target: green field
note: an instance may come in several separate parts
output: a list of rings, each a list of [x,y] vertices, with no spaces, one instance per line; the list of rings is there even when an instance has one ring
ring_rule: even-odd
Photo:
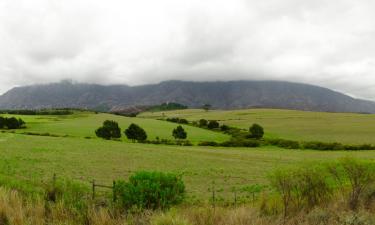
[[[18,130],[17,133],[27,132],[48,133],[62,136],[67,135],[74,137],[87,137],[96,138],[95,134],[95,130],[102,125],[103,121],[108,120],[114,120],[118,122],[123,132],[131,123],[135,123],[144,128],[148,135],[148,139],[153,140],[157,137],[168,139],[173,139],[172,130],[178,126],[177,124],[151,119],[137,118],[133,118],[101,113],[100,114],[96,114],[88,112],[84,113],[79,112],[72,115],[60,116],[15,116],[18,118],[22,118],[27,124],[27,129]],[[216,132],[212,132],[194,127],[188,126],[183,126],[188,134],[188,138],[191,142],[196,143],[200,141],[224,141],[230,138],[229,136]],[[122,140],[127,140],[124,136]]]
[[[293,140],[304,141],[338,142],[348,144],[365,144],[363,143],[375,144],[375,115],[365,114],[339,113],[308,112],[289,110],[263,109],[253,109],[226,111],[213,110],[207,112],[198,109],[184,110],[164,112],[144,113],[139,117],[148,118],[156,118],[175,117],[185,118],[191,121],[202,119],[219,120],[221,124],[225,124],[241,128],[248,129],[252,123],[260,123],[265,129],[266,133],[266,137],[275,138],[281,138]]]
[[[172,139],[171,132],[176,124],[153,119],[150,117],[158,117],[162,113],[143,114],[141,118],[130,118],[105,114],[81,113],[67,116],[21,116],[27,123],[28,128],[19,130],[14,133],[0,133],[0,182],[11,181],[18,181],[32,185],[39,185],[44,181],[51,178],[54,173],[61,177],[78,180],[88,185],[92,179],[104,184],[111,184],[112,180],[126,178],[135,171],[142,170],[152,170],[182,173],[190,196],[197,196],[202,199],[208,199],[210,195],[208,189],[214,180],[218,189],[223,189],[223,195],[228,194],[233,186],[242,187],[247,185],[267,183],[267,175],[276,168],[312,163],[325,162],[347,156],[351,156],[366,159],[375,160],[375,151],[359,151],[355,152],[333,151],[287,150],[274,147],[248,148],[220,148],[192,146],[192,147],[139,144],[131,143],[127,141],[108,141],[96,138],[87,139],[84,137],[94,137],[94,131],[106,118],[118,121],[123,129],[133,122],[143,126],[151,139],[156,137]],[[331,114],[275,110],[212,111],[207,113],[197,110],[184,110],[164,113],[169,116],[177,116],[195,120],[202,118],[224,120],[226,124],[245,128],[254,121],[266,126],[267,136],[280,137],[303,140],[335,140],[359,143],[366,142],[375,142],[370,138],[373,116],[369,115],[341,114]],[[224,141],[230,137],[220,133],[189,126],[184,126],[188,132],[188,139],[196,143],[202,140]],[[53,134],[70,135],[66,137],[50,137],[23,135],[25,131],[42,133],[47,132]],[[334,124],[333,130],[338,131],[330,133],[321,122],[318,127],[317,121],[324,121]],[[302,127],[303,120],[306,125],[301,128],[295,127],[300,123]]]

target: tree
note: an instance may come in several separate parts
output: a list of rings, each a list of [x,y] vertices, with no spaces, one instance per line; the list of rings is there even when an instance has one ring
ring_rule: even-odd
[[[119,127],[118,123],[114,121],[107,120],[103,122],[103,126],[98,128],[95,132],[97,136],[108,140],[112,138],[120,138],[121,136],[121,130]]]
[[[5,118],[1,117],[0,118],[0,129],[3,129],[5,126]]]
[[[209,104],[204,104],[202,107],[206,112],[211,109],[212,106]]]
[[[119,127],[118,123],[114,121],[108,120],[106,120],[103,124],[103,126],[107,128],[109,130],[111,138],[120,138],[121,136],[121,129]]]
[[[139,126],[136,124],[132,123],[124,132],[128,139],[134,141],[132,142],[139,141],[137,142],[145,141],[147,139],[147,135],[144,129]]]
[[[253,124],[249,129],[252,139],[253,138],[259,139],[263,137],[264,133],[264,130],[262,126],[261,128],[261,126],[257,124]]]
[[[207,126],[210,130],[211,129],[219,128],[219,124],[216,120],[213,120],[209,121],[209,122]]]
[[[182,126],[179,126],[173,130],[172,134],[175,139],[185,139],[187,138],[187,134],[185,130],[184,130]]]
[[[206,127],[208,123],[208,121],[204,119],[200,119],[199,122],[199,127]]]
[[[12,118],[7,118],[5,119],[7,128],[10,129],[16,129],[20,128],[19,120],[14,117],[10,117]]]

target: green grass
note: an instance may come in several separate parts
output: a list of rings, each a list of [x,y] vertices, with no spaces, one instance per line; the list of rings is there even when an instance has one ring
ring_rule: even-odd
[[[82,181],[87,184],[93,179],[100,183],[110,185],[113,179],[126,179],[132,172],[140,170],[165,171],[183,173],[188,192],[201,198],[207,199],[210,195],[208,189],[214,180],[217,187],[227,192],[234,186],[240,187],[251,184],[267,184],[267,174],[275,168],[304,164],[311,162],[323,162],[347,156],[353,156],[366,159],[375,159],[375,151],[343,152],[329,152],[290,150],[284,150],[276,148],[260,148],[256,149],[234,148],[188,147],[141,144],[136,144],[96,139],[60,138],[22,135],[18,134],[0,133],[0,170],[2,175],[18,180],[28,182],[32,185],[36,185],[51,178],[54,172],[60,177]]]
[[[108,141],[96,138],[87,139],[83,137],[95,137],[94,131],[104,120],[109,119],[118,121],[123,130],[132,122],[144,127],[151,139],[158,137],[172,139],[171,133],[177,124],[152,119],[160,117],[163,113],[152,113],[142,114],[142,118],[130,118],[106,114],[82,113],[66,116],[21,116],[27,123],[28,129],[17,130],[13,133],[0,133],[0,184],[10,184],[21,189],[32,190],[51,178],[54,173],[59,177],[77,180],[89,185],[89,181],[94,179],[99,183],[110,185],[114,179],[126,179],[131,173],[141,170],[147,170],[182,173],[190,196],[196,196],[200,199],[208,199],[211,194],[208,190],[214,180],[217,189],[222,190],[218,195],[232,196],[230,191],[233,186],[240,187],[255,184],[267,184],[267,175],[276,168],[315,163],[328,162],[342,157],[351,156],[375,161],[375,151],[329,151],[287,150],[274,147],[248,148],[188,147],[128,143],[128,141]],[[281,110],[258,110],[220,111],[205,112],[200,110],[189,110],[164,112],[168,117],[176,116],[194,120],[202,118],[211,119],[219,119],[222,123],[243,128],[246,128],[255,121],[266,127],[267,136],[301,140],[338,141],[346,143],[360,143],[369,142],[374,143],[374,115],[316,113]],[[188,132],[188,139],[196,143],[203,140],[223,141],[230,137],[220,133],[189,126],[184,126]],[[62,135],[70,135],[67,137],[50,137],[23,135],[23,132],[47,133]]]
[[[254,123],[260,123],[265,129],[266,137],[275,138],[281,138],[302,141],[310,141],[337,142],[349,144],[362,144],[366,143],[375,144],[375,115],[365,114],[339,113],[308,112],[289,110],[263,109],[253,109],[226,111],[213,110],[208,112],[197,109],[184,110],[148,113],[141,114],[140,117],[147,118],[162,118],[164,113],[164,117],[178,117],[185,118],[191,121],[202,119],[220,120],[220,123],[245,129],[247,129]]]
[[[88,113],[76,113],[72,115],[62,116],[22,116],[14,115],[18,118],[22,118],[27,123],[27,129],[17,130],[18,133],[27,132],[48,133],[62,136],[67,135],[75,137],[96,137],[95,130],[102,125],[103,121],[108,119],[117,121],[122,129],[123,140],[127,140],[124,136],[123,132],[131,123],[135,123],[144,128],[147,133],[149,141],[155,139],[156,137],[168,139],[173,139],[172,130],[178,126],[178,124],[152,119],[138,118],[133,118],[101,113],[101,114]],[[189,135],[187,139],[194,143],[198,143],[200,141],[224,141],[229,139],[230,137],[221,133],[197,128],[195,127],[182,125]]]

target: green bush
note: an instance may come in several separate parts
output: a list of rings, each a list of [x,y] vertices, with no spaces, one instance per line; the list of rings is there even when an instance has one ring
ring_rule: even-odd
[[[97,136],[108,140],[114,138],[120,138],[121,136],[121,130],[118,125],[118,123],[114,121],[107,120],[103,122],[103,126],[98,128],[95,132]]]
[[[204,119],[200,119],[199,122],[199,127],[206,127],[208,123],[208,121]]]
[[[24,128],[25,126],[25,122],[21,119],[20,118],[18,119],[14,117],[8,118],[0,117],[0,129],[6,128],[9,129],[17,129]]]
[[[298,141],[287,140],[281,139],[269,139],[271,140],[267,140],[267,141],[269,144],[277,146],[282,148],[291,149],[299,149],[300,147],[300,145]]]
[[[219,124],[216,120],[212,120],[210,121],[209,121],[207,126],[209,130],[210,129],[214,129],[219,128]]]
[[[175,174],[167,173],[141,171],[143,172],[138,172],[130,177],[128,182],[122,181],[116,181],[115,192],[119,197],[119,204],[126,209],[134,208],[143,209],[167,209],[182,202],[184,198],[185,186],[181,178]]]
[[[218,143],[214,141],[202,141],[197,144],[200,146],[219,146],[219,143]]]
[[[139,126],[136,124],[132,123],[124,132],[128,139],[133,141],[133,142],[137,141],[139,142],[143,142],[147,139],[147,135],[144,129]]]
[[[262,138],[264,134],[264,128],[257,124],[253,124],[249,129],[251,137],[254,138],[258,139]]]
[[[179,126],[173,130],[172,134],[175,139],[185,139],[187,138],[187,134],[185,130],[184,130],[182,126]]]
[[[225,147],[258,147],[260,146],[260,142],[256,140],[242,139],[238,138],[234,138],[226,142],[220,143],[220,146]]]

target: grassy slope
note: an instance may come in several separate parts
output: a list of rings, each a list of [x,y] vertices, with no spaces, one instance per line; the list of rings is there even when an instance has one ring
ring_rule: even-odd
[[[148,139],[152,140],[157,137],[169,139],[173,139],[172,130],[178,125],[173,123],[151,119],[133,118],[119,116],[108,114],[80,113],[66,116],[22,116],[14,115],[18,118],[19,117],[25,120],[27,124],[27,129],[23,129],[16,132],[23,132],[27,131],[29,132],[48,133],[62,135],[68,135],[76,137],[95,137],[94,131],[101,125],[103,121],[108,119],[117,121],[122,129],[123,130],[127,128],[132,123],[136,123],[145,129],[148,135]],[[188,138],[191,142],[196,143],[200,141],[224,141],[230,138],[229,136],[216,132],[214,132],[189,126],[183,126],[188,134]]]
[[[95,179],[101,183],[110,184],[113,179],[126,178],[132,171],[143,170],[173,171],[179,173],[184,172],[184,178],[189,192],[200,197],[204,196],[206,200],[210,194],[207,190],[214,179],[218,188],[223,188],[228,192],[231,187],[259,183],[265,183],[267,174],[276,167],[282,167],[310,162],[325,161],[351,155],[362,158],[375,159],[375,151],[347,152],[331,152],[284,150],[276,148],[260,148],[256,149],[228,148],[186,147],[138,144],[94,139],[89,140],[76,138],[59,138],[0,133],[0,168],[1,174],[14,179],[29,181],[40,184],[42,180],[50,179],[55,172],[60,177],[66,177],[83,181],[88,184],[90,180]]]
[[[308,112],[288,110],[262,109],[252,109],[228,111],[212,111],[206,112],[202,110],[184,110],[163,112],[147,113],[143,113],[140,117],[155,118],[161,118],[163,113],[167,117],[178,117],[185,118],[189,120],[198,120],[202,118],[219,120],[223,123],[229,125],[247,129],[253,123],[258,123],[265,127],[267,137],[281,138],[297,140],[333,142],[338,142],[352,144],[359,144],[368,143],[375,144],[375,115],[361,114],[339,113]]]

